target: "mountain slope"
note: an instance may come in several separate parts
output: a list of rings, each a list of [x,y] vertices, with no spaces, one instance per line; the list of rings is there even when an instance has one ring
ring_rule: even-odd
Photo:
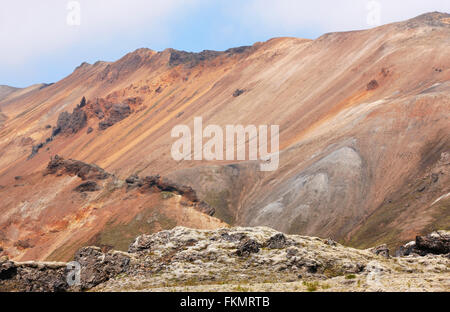
[[[6,97],[10,94],[18,90],[18,88],[16,88],[4,85],[0,85],[0,100],[5,98]]]
[[[361,247],[377,242],[399,244],[435,227],[449,229],[449,194],[450,109],[450,14],[430,13],[410,20],[361,31],[326,34],[315,40],[280,38],[222,52],[206,51],[197,54],[169,49],[159,52],[146,49],[136,50],[114,63],[98,62],[92,65],[84,63],[66,78],[54,84],[9,100],[0,100],[0,107],[8,119],[0,130],[0,204],[0,243],[10,255],[19,259],[44,259],[57,249],[56,259],[68,259],[78,247],[96,240],[111,222],[125,225],[140,214],[134,211],[129,217],[119,217],[131,205],[121,201],[111,212],[107,203],[128,198],[127,192],[117,192],[109,199],[99,191],[73,199],[71,179],[55,176],[40,179],[52,155],[57,155],[97,165],[123,181],[133,173],[142,177],[159,174],[180,185],[193,187],[199,197],[215,209],[214,216],[232,225],[266,225],[287,233],[326,236]],[[257,162],[203,161],[174,161],[169,153],[174,140],[170,134],[173,127],[180,124],[192,125],[195,116],[201,116],[204,124],[280,125],[280,167],[274,172],[259,172]],[[149,201],[146,195],[137,198],[135,204],[154,211],[161,203]],[[92,201],[102,204],[96,208],[104,215],[95,214],[88,217],[80,212],[92,206]],[[64,218],[73,219],[54,232],[45,227]],[[166,226],[185,225],[185,219],[172,216]],[[220,221],[205,215],[208,226],[224,226]],[[189,226],[204,227],[205,223],[193,221]],[[18,240],[29,242],[26,249],[17,244]],[[89,234],[79,235],[82,226]],[[48,218],[57,209],[58,217]],[[70,243],[61,238],[71,236]],[[153,229],[139,228],[145,232]]]

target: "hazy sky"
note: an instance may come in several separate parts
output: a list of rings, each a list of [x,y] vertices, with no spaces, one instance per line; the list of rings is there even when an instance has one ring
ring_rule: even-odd
[[[450,12],[450,0],[290,0],[104,0],[80,0],[76,1],[62,0],[2,0],[0,7],[0,84],[22,87],[41,82],[56,82],[71,73],[77,65],[85,61],[92,63],[98,60],[113,61],[138,48],[145,47],[160,51],[168,47],[190,51],[200,51],[205,49],[220,50],[242,45],[250,45],[257,41],[264,41],[276,36],[290,36],[314,39],[326,32],[369,28],[378,21],[382,24],[411,18],[423,13],[433,11]]]

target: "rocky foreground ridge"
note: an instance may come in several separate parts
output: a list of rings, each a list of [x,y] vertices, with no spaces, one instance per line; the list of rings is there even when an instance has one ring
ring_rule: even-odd
[[[154,234],[138,236],[130,246],[128,252],[111,251],[103,252],[99,247],[84,247],[75,254],[73,262],[12,262],[6,257],[0,258],[0,291],[220,291],[450,291],[450,232],[438,231],[428,235],[418,237],[398,250],[395,257],[391,257],[386,246],[360,250],[343,246],[330,239],[293,235],[285,235],[267,227],[245,228],[225,228],[217,230],[199,230],[178,227]],[[77,281],[77,275],[80,280],[70,287],[67,280]]]

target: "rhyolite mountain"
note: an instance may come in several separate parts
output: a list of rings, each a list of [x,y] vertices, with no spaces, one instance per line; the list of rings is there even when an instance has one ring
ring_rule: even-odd
[[[94,245],[107,249],[126,250],[136,236],[173,228],[178,225],[202,229],[214,229],[228,226],[269,226],[285,233],[328,237],[350,246],[364,248],[383,243],[395,246],[436,229],[450,230],[450,14],[436,12],[367,30],[326,34],[316,39],[278,38],[220,52],[212,51],[193,53],[168,49],[161,52],[141,48],[114,62],[83,63],[70,75],[55,83],[16,90],[1,87],[0,106],[0,251],[16,260],[69,260],[81,246]],[[171,158],[172,127],[182,124],[192,126],[196,116],[202,117],[204,125],[280,125],[280,161],[278,171],[260,172],[258,161],[176,161]]]

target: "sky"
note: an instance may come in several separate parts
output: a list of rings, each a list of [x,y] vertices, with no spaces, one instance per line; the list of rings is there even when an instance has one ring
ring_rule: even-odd
[[[64,78],[83,62],[94,63],[99,60],[114,61],[128,53],[143,47],[159,51],[169,48],[198,52],[204,50],[221,50],[267,40],[274,37],[287,36],[314,39],[327,32],[355,30],[369,28],[382,24],[404,20],[428,12],[437,11],[450,13],[450,0],[243,0],[38,0],[2,0],[0,10],[0,85],[24,87],[37,83],[52,83]]]

